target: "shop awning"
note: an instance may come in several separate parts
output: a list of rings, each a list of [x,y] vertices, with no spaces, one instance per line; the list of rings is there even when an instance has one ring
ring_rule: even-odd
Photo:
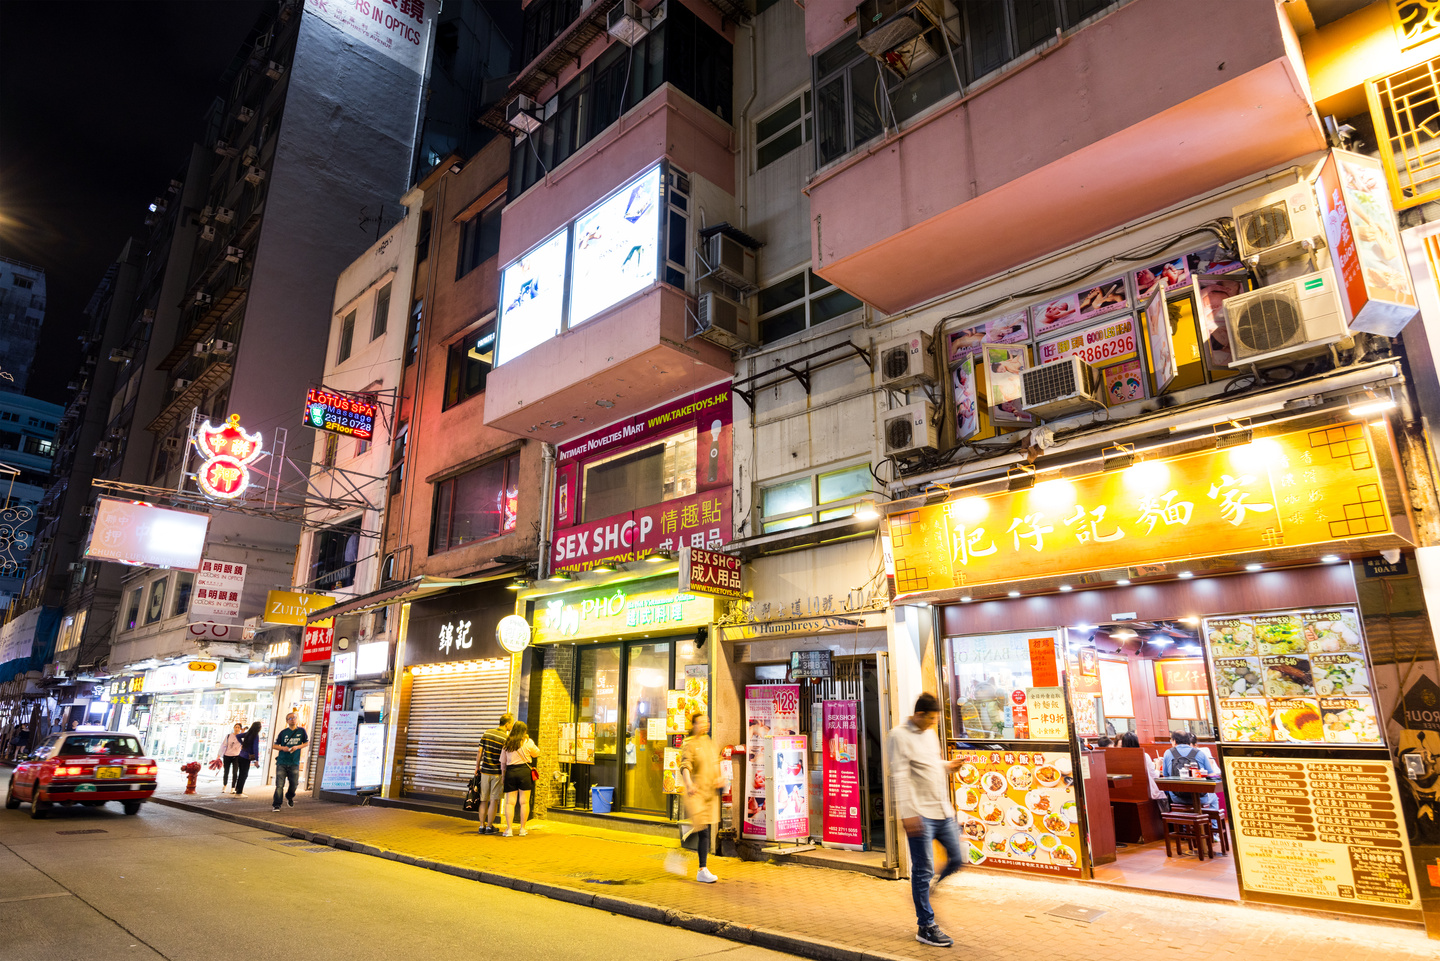
[[[363,613],[383,607],[402,597],[409,601],[417,600],[450,590],[472,586],[511,576],[525,567],[523,563],[501,565],[463,578],[444,578],[428,575],[422,575],[385,587],[373,592],[314,611],[308,616],[307,624],[343,615]]]

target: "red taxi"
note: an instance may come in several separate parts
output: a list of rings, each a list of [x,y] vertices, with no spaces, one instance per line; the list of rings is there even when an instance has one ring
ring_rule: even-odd
[[[143,756],[141,744],[135,736],[110,732],[69,732],[51,736],[32,754],[20,760],[11,775],[5,806],[9,809],[17,809],[22,801],[30,801],[32,818],[43,818],[53,804],[99,806],[111,801],[120,802],[127,816],[137,814],[143,802],[152,796],[156,788],[157,765],[154,760]]]

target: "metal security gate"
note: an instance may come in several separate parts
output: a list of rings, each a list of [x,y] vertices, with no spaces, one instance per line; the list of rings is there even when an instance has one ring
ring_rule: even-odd
[[[419,670],[412,676],[401,788],[405,796],[424,796],[459,800],[473,774],[481,734],[497,725],[508,704],[509,663],[505,661],[483,662],[474,669],[428,673]]]

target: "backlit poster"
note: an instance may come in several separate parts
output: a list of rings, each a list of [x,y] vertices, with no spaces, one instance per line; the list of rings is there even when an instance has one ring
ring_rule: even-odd
[[[330,713],[326,750],[325,764],[321,780],[321,789],[329,791],[349,791],[354,783],[357,728],[362,711],[332,711]]]
[[[863,824],[860,787],[858,737],[859,702],[852,700],[820,701],[822,712],[823,748],[822,768],[823,772],[822,839],[828,845],[863,849]]]
[[[1144,309],[1147,336],[1156,392],[1163,392],[1178,374],[1178,365],[1176,360],[1166,300],[1166,288],[1157,283],[1151,295],[1145,302]]]
[[[770,744],[769,810],[771,814],[770,837],[777,840],[789,840],[809,837],[808,771],[806,750],[807,738],[803,736],[773,736]]]
[[[382,774],[385,732],[386,725],[382,723],[359,724],[356,738],[355,759],[355,786],[357,790],[380,787],[382,782]]]
[[[497,367],[559,334],[562,321],[567,244],[567,233],[562,230],[503,269],[501,277],[500,333],[496,356]]]
[[[799,735],[799,685],[750,685],[745,688],[746,748],[745,812],[742,823],[742,837],[774,839],[768,832],[772,818],[767,788],[767,774],[770,764],[771,739],[776,736],[787,737]]]
[[[570,325],[574,327],[655,282],[658,268],[660,168],[656,166],[642,174],[576,221],[573,242],[574,267],[572,283]]]

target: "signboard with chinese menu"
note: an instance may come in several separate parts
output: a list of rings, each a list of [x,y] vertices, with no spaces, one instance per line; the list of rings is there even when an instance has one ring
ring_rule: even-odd
[[[799,736],[800,731],[799,716],[800,690],[798,685],[785,684],[781,685],[750,685],[745,688],[746,761],[745,810],[741,828],[742,836],[748,838],[776,839],[770,832],[773,818],[767,788],[767,773],[770,768],[771,738]],[[808,824],[808,808],[805,816]]]
[[[859,764],[859,704],[852,700],[821,701],[823,742],[822,779],[822,841],[828,845],[848,847],[859,850],[864,848],[862,807]]]
[[[746,599],[749,595],[742,589],[742,562],[740,558],[732,555],[682,544],[679,553],[679,587],[680,591],[734,599]]]
[[[897,591],[906,594],[1178,560],[1270,548],[1280,543],[1288,547],[1384,534],[1392,530],[1374,445],[1365,424],[1355,421],[1261,438],[1248,445],[1138,462],[1127,470],[1040,481],[1032,489],[962,497],[888,516]]]
[[[1278,757],[1224,757],[1242,887],[1258,893],[1412,909],[1419,907],[1393,768],[1388,757],[1382,754],[1370,759]]]
[[[1382,736],[1358,612],[1353,607],[1287,611],[1261,615],[1205,619],[1203,633],[1212,660],[1218,705],[1221,742],[1258,742],[1382,744]]]
[[[963,762],[951,778],[961,824],[962,848],[967,864],[1080,878],[1080,844],[1079,813],[1073,782],[1071,755],[1062,751],[976,751],[952,750],[950,756]]]
[[[1419,311],[1380,161],[1364,155],[1336,150],[1322,164],[1315,187],[1329,247],[1350,329],[1394,337]]]
[[[952,703],[952,729],[964,737],[1016,740],[1066,738],[1068,718],[1063,696],[1056,698],[1049,693],[1060,691],[1054,634],[1038,635],[1035,631],[948,638],[949,664],[948,695]],[[1041,724],[1046,731],[1060,730],[1058,734],[1036,734],[1031,717],[1037,706],[1031,700],[1038,693],[1040,710],[1052,715]]]
[[[607,636],[674,631],[706,625],[712,620],[715,604],[713,598],[677,592],[668,579],[662,578],[537,598],[535,608],[532,643],[539,644]]]
[[[788,736],[773,736],[770,740],[768,789],[769,839],[788,840],[809,837],[809,817],[807,747],[807,738],[802,735]]]
[[[225,624],[238,624],[240,620],[240,606],[246,570],[246,564],[204,559],[196,576],[188,611],[188,622],[193,623],[205,622]]]
[[[354,786],[356,735],[362,712],[356,711],[332,711],[330,715],[329,731],[324,770],[321,779],[321,789],[333,791],[348,791]]]

